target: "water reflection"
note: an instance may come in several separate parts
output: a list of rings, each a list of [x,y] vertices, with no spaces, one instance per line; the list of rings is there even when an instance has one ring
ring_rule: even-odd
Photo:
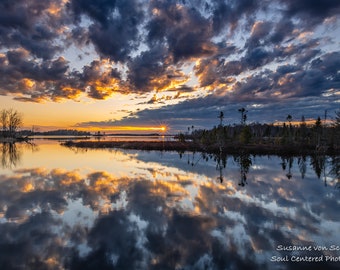
[[[307,172],[308,160],[310,165],[309,169],[314,171],[317,178],[323,180],[326,187],[329,181],[334,182],[339,182],[340,174],[340,157],[338,156],[313,155],[308,157],[306,156],[280,156],[281,161],[280,164],[281,168],[285,173],[286,178],[289,180],[293,178],[293,167],[295,162],[297,164],[301,178],[304,179]],[[187,164],[191,166],[200,166],[202,162],[209,162],[213,161],[216,165],[216,170],[220,173],[216,178],[222,184],[228,171],[226,167],[229,158],[227,154],[220,151],[219,154],[212,155],[214,154],[199,153],[201,154],[193,153],[187,153]],[[243,187],[247,185],[248,174],[253,164],[253,160],[257,157],[251,155],[248,153],[239,153],[241,154],[231,156],[238,166],[240,174],[239,181],[239,186]],[[182,159],[185,153],[179,153],[180,160]],[[276,163],[274,166],[278,166]]]
[[[340,156],[333,156],[331,159],[331,168],[330,173],[336,180],[336,188],[340,188]]]
[[[18,148],[16,143],[2,143],[1,146],[1,162],[2,168],[9,168],[16,167],[20,161],[21,153]]]
[[[218,178],[220,181],[220,183],[223,183],[224,178],[223,177],[223,169],[227,168],[226,167],[227,161],[227,155],[223,155],[223,153],[221,149],[219,153],[219,154],[216,159],[216,168],[219,172],[219,174]]]
[[[301,176],[302,179],[304,179],[306,172],[307,169],[306,156],[302,156],[298,157],[298,163],[299,169]]]
[[[4,168],[14,168],[20,165],[21,156],[24,149],[23,148],[31,150],[33,152],[38,151],[38,148],[39,149],[37,145],[33,143],[16,143],[4,142],[0,144],[1,162],[1,167]]]
[[[247,175],[252,164],[252,160],[250,154],[246,153],[241,153],[240,155],[235,157],[235,159],[238,163],[240,167],[240,180],[238,184],[238,185],[243,187],[244,186],[247,184]]]
[[[21,167],[13,170],[13,174],[0,175],[0,269],[276,269],[300,269],[318,267],[336,268],[339,264],[330,262],[318,264],[286,262],[282,263],[269,261],[272,256],[283,256],[292,254],[276,250],[279,245],[323,245],[327,247],[340,244],[338,211],[339,207],[339,191],[334,176],[329,173],[327,187],[322,185],[308,165],[312,163],[312,158],[306,157],[304,161],[306,167],[303,180],[297,177],[300,167],[299,158],[292,158],[290,171],[295,181],[289,181],[286,176],[290,164],[287,158],[285,172],[280,167],[281,159],[277,157],[255,157],[245,154],[234,157],[223,155],[182,154],[187,158],[179,159],[177,153],[140,152],[135,151],[112,153],[105,151],[69,152],[75,162],[93,156],[97,159],[100,152],[102,159],[115,157],[111,161],[113,171],[99,170],[94,167],[86,173],[78,169],[71,170],[63,168],[48,169],[44,167],[29,168]],[[339,159],[328,158],[325,163],[327,171],[339,176]],[[326,250],[298,253],[310,256],[324,255],[340,256],[339,251]],[[120,170],[125,166],[131,170],[131,174]]]

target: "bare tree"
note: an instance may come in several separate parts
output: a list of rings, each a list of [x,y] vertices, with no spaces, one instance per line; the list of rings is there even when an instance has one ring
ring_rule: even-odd
[[[4,137],[15,137],[16,133],[21,126],[23,122],[22,118],[22,114],[17,111],[13,109],[2,109],[0,115],[0,119],[2,126],[2,133]]]
[[[2,136],[5,136],[7,130],[8,116],[7,110],[3,109],[0,112],[0,120],[2,127]]]

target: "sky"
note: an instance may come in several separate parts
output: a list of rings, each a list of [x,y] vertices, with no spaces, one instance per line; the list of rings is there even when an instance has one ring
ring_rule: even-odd
[[[23,114],[24,126],[38,130],[65,128],[84,130],[131,131],[162,131],[161,127],[167,127],[167,132],[174,133],[185,130],[189,127],[210,128],[219,124],[219,112],[224,111],[224,124],[240,123],[240,107],[247,110],[248,122],[272,123],[284,121],[289,113],[297,122],[303,115],[307,120],[326,116],[331,119],[340,106],[340,0],[217,0],[213,1],[187,0],[176,1],[168,0],[147,1],[139,0],[1,0],[0,5],[0,109],[14,108]]]

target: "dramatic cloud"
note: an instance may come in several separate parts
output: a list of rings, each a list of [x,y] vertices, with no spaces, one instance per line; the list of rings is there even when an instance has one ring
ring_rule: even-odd
[[[340,2],[335,0],[292,1],[288,0],[264,1],[235,0],[185,1],[99,0],[76,0],[22,1],[14,2],[2,1],[0,5],[0,94],[10,96],[17,100],[39,102],[45,101],[80,100],[84,97],[97,100],[108,99],[116,93],[140,95],[176,91],[178,96],[162,100],[164,106],[177,106],[184,99],[177,99],[183,92],[190,93],[184,97],[190,101],[186,106],[194,106],[197,98],[207,98],[205,106],[209,107],[224,102],[246,102],[246,107],[255,102],[265,106],[294,97],[300,101],[318,96],[320,100],[316,106],[322,107],[321,102],[325,93],[333,93],[334,100],[327,104],[327,109],[333,110],[338,106],[339,80],[339,68],[338,55]],[[294,67],[291,72],[280,74],[285,66]]]

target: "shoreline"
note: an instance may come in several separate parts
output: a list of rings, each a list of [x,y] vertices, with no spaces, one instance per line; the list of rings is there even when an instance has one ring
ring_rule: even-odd
[[[32,139],[29,138],[27,137],[20,137],[16,138],[10,137],[0,137],[0,143],[10,143],[23,142],[27,142]]]
[[[255,145],[251,145],[231,144],[221,147],[218,145],[213,145],[207,146],[192,142],[164,141],[98,141],[67,141],[60,144],[69,147],[97,149],[114,148],[150,151],[170,151],[185,152],[183,151],[197,152],[214,153],[216,154],[221,152],[229,154],[243,154],[266,155],[297,155],[295,156],[320,154],[325,155],[340,155],[340,149],[329,149],[324,148],[317,150],[314,148],[303,145],[304,146],[293,145],[289,146],[265,144]]]

